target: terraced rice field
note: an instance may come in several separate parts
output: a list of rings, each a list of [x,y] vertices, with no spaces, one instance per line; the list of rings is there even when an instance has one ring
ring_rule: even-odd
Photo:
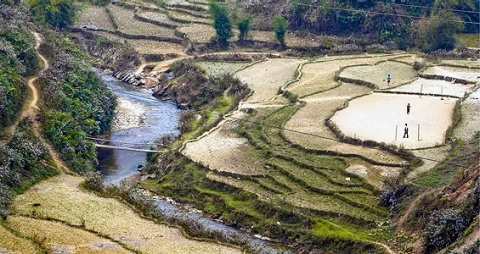
[[[207,74],[213,76],[220,76],[224,74],[231,73],[232,73],[249,65],[251,63],[233,63],[223,62],[220,64],[217,62],[213,62],[199,61],[195,63],[201,68],[205,70],[206,70]]]
[[[15,229],[15,231],[26,237],[33,239],[41,237],[48,248],[48,253],[70,253],[74,252],[81,253],[131,253],[131,251],[126,250],[118,244],[107,239],[100,237],[93,233],[77,228],[71,227],[62,223],[51,221],[21,216],[9,216],[7,222],[7,226]]]
[[[39,252],[38,247],[31,241],[21,237],[13,233],[9,230],[3,225],[0,225],[0,252],[5,253],[35,253]]]
[[[78,18],[74,24],[81,27],[85,26],[89,28],[100,29],[104,29],[110,31],[114,31],[115,29],[111,20],[106,11],[104,7],[93,5],[88,5],[79,13]]]
[[[171,19],[177,22],[184,23],[194,23],[207,24],[211,24],[212,22],[210,19],[195,17],[185,13],[177,11],[169,11],[169,15]]]
[[[118,26],[118,31],[128,34],[136,35],[157,36],[169,38],[177,38],[174,34],[174,30],[167,28],[144,22],[139,21],[134,18],[134,11],[115,5],[111,5],[106,8],[109,8],[114,16],[115,22]]]
[[[51,237],[45,240],[55,245],[66,245],[74,241],[67,235],[59,239],[59,232],[68,232],[80,236],[84,236],[83,240],[77,239],[77,248],[88,248],[82,245],[95,246],[100,240],[110,246],[110,242],[99,238],[83,230],[83,228],[98,235],[114,240],[133,250],[148,253],[241,253],[236,249],[212,243],[190,240],[183,236],[179,229],[159,224],[141,217],[127,206],[114,199],[101,198],[91,193],[82,190],[78,187],[83,178],[66,175],[61,175],[38,184],[25,193],[17,197],[14,202],[14,212],[11,223],[15,225],[21,221],[27,223],[30,227],[12,228],[28,235],[36,232],[40,235],[47,235]],[[43,222],[46,218],[51,218],[63,223]],[[24,216],[35,215],[35,220],[24,218]],[[71,228],[71,225],[80,228]],[[56,231],[62,229],[66,231]],[[111,246],[116,248],[116,244]]]
[[[428,135],[437,131],[443,136],[450,122],[448,120],[456,100],[437,97],[422,96],[421,101],[418,95],[372,93],[372,89],[365,86],[334,81],[335,74],[349,79],[371,82],[382,88],[387,88],[383,80],[387,73],[396,79],[387,91],[403,93],[418,92],[419,85],[424,84],[425,93],[447,84],[435,80],[416,79],[416,74],[411,65],[418,59],[411,55],[385,55],[369,56],[344,56],[334,59],[327,57],[316,59],[313,63],[283,59],[272,59],[258,63],[234,74],[254,89],[254,94],[244,102],[245,107],[252,107],[257,114],[235,114],[236,118],[246,117],[249,121],[239,125],[244,139],[242,149],[230,151],[230,156],[246,155],[242,150],[249,144],[254,147],[258,153],[268,151],[268,158],[257,165],[258,172],[245,179],[218,175],[211,172],[208,177],[213,180],[229,184],[256,194],[261,200],[280,203],[284,202],[300,209],[310,209],[361,221],[382,221],[389,213],[378,205],[378,197],[373,193],[383,187],[383,178],[399,175],[405,162],[402,158],[377,149],[341,143],[324,123],[325,119],[331,116],[343,132],[352,137],[363,138],[366,132],[363,128],[371,129],[373,134],[383,133],[375,125],[382,129],[382,123],[377,124],[368,116],[374,116],[382,110],[390,111],[390,115],[396,115],[413,119],[427,119],[422,124],[422,145],[433,146],[443,141],[429,141]],[[224,128],[221,124],[218,129],[194,142],[199,146],[182,151],[191,159],[209,161],[216,160],[213,155],[207,159],[203,156],[198,156],[195,151],[201,150],[203,140],[211,140],[211,136],[221,142],[241,138],[232,135],[231,128]],[[295,69],[303,64],[300,69],[301,75],[297,81],[289,84],[286,89],[300,96],[305,105],[293,105],[277,96],[275,91],[294,78]],[[452,84],[443,90],[445,94],[460,95],[471,90],[473,85]],[[413,110],[434,108],[440,114],[428,119],[421,113]],[[354,115],[361,118],[352,120],[354,133],[350,133],[347,127],[339,123],[338,119],[353,119]],[[223,159],[221,168],[234,169],[229,173],[244,174],[241,167],[230,167],[231,163]],[[418,147],[418,140],[411,138],[411,142],[394,143],[409,148]],[[411,115],[406,116],[406,104],[407,100],[413,104]],[[342,116],[343,112],[352,109],[355,113],[347,117]],[[381,142],[388,142],[376,136],[368,138]],[[363,108],[363,100],[373,107]],[[333,152],[340,157],[328,156]],[[428,169],[432,167],[432,163],[426,163]],[[395,127],[391,134],[395,139]],[[444,153],[438,153],[440,161]],[[333,112],[347,105],[345,109]],[[208,142],[212,148],[215,142]],[[229,157],[224,154],[222,158]],[[385,116],[377,118],[389,118]]]
[[[172,53],[174,54],[183,55],[184,49],[180,44],[162,41],[149,40],[135,39],[127,39],[110,33],[104,32],[93,32],[104,37],[110,40],[122,43],[126,42],[134,48],[141,54],[168,54]]]
[[[460,79],[467,80],[473,82],[480,82],[480,69],[478,68],[464,68],[445,66],[434,66],[426,69],[423,73],[426,74],[432,74],[446,77],[450,77],[456,79]]]
[[[388,85],[385,79],[388,74],[391,74],[392,80],[389,86],[392,87],[408,83],[417,77],[417,72],[413,70],[412,66],[397,62],[391,61],[381,62],[373,66],[368,65],[348,67],[342,70],[338,77],[344,77],[344,78],[360,80],[368,82],[375,84],[378,88],[387,88]]]
[[[378,55],[369,55],[360,57],[356,56],[330,57],[326,57],[315,60],[315,61],[306,63],[300,67],[301,76],[297,81],[289,84],[286,89],[302,98],[317,93],[329,90],[340,84],[334,80],[336,73],[346,66],[359,65],[363,64],[366,65],[374,65],[379,62],[392,58],[392,56]]]
[[[216,33],[214,29],[211,25],[199,24],[192,24],[184,26],[178,28],[178,31],[185,33],[188,38],[193,41],[201,43],[208,43],[212,37],[213,37],[217,34]]]
[[[143,18],[144,18],[158,22],[164,23],[168,25],[177,27],[183,25],[182,23],[176,22],[170,19],[166,13],[152,11],[146,10],[141,10],[137,12],[137,15]]]

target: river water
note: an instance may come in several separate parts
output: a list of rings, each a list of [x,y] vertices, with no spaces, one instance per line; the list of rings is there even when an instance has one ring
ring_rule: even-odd
[[[132,128],[115,132],[109,137],[111,141],[105,144],[140,149],[149,149],[157,139],[163,135],[168,134],[178,135],[177,125],[181,111],[172,103],[159,100],[152,96],[150,91],[126,84],[107,73],[96,70],[97,74],[106,82],[108,87],[117,97],[126,99],[132,102],[140,104],[148,108],[145,114],[146,119],[141,127]],[[145,165],[145,160],[146,156],[144,152],[138,152],[114,149],[97,148],[99,164],[96,169],[101,172],[106,184],[117,184],[122,180],[134,174],[138,173],[138,165]]]
[[[152,96],[150,91],[125,84],[121,81],[111,76],[111,74],[95,69],[94,71],[99,75],[109,88],[117,97],[127,99],[132,102],[141,104],[147,107],[146,118],[144,124],[140,127],[123,130],[112,133],[107,144],[133,148],[148,149],[155,140],[165,134],[169,134],[178,135],[177,125],[181,111],[177,108],[175,104],[158,100]],[[250,248],[258,253],[266,254],[275,253],[289,253],[275,247],[269,242],[253,236],[235,228],[227,226],[219,222],[204,217],[201,212],[193,212],[178,206],[169,199],[159,198],[154,202],[165,217],[181,219],[187,218],[192,219],[202,224],[206,230],[223,232],[222,233],[229,238],[242,239],[243,242],[247,242]],[[101,172],[103,179],[107,185],[120,183],[121,180],[138,173],[138,165],[145,165],[146,153],[122,150],[103,148],[97,148],[99,164],[96,169]]]

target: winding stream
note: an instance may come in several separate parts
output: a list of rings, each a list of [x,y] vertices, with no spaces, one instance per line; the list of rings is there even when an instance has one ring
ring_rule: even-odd
[[[148,90],[142,89],[128,85],[106,73],[99,70],[94,70],[107,84],[108,87],[117,97],[126,99],[132,102],[141,104],[147,107],[144,124],[140,127],[132,128],[111,133],[109,145],[146,149],[157,139],[162,135],[171,133],[174,135],[178,135],[177,125],[181,111],[173,104],[168,102],[164,102],[154,98]],[[235,238],[248,243],[249,247],[259,253],[277,253],[281,252],[286,253],[284,250],[278,249],[272,246],[270,242],[249,235],[240,230],[225,225],[219,222],[204,217],[201,212],[184,209],[170,200],[161,198],[156,198],[156,204],[165,217],[180,219],[192,219],[203,225],[206,230],[213,231],[219,231],[229,238]],[[121,180],[138,173],[138,165],[145,165],[145,152],[139,152],[102,148],[97,148],[99,164],[97,168],[101,173],[106,184],[118,184]]]
[[[132,102],[140,104],[146,107],[145,118],[143,125],[139,127],[122,130],[112,133],[108,145],[112,145],[125,147],[147,149],[162,135],[171,133],[176,136],[180,133],[176,128],[180,113],[175,104],[167,102],[161,101],[151,96],[151,92],[147,90],[128,85],[106,73],[96,70],[96,73],[106,82],[108,87],[117,97],[126,99]],[[134,174],[138,173],[138,165],[145,165],[145,153],[114,149],[98,148],[98,156],[99,164],[97,168],[102,174],[106,184],[117,184],[122,180]]]

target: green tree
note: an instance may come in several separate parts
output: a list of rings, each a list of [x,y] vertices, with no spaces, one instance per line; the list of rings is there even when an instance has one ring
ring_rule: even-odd
[[[43,24],[47,24],[59,29],[63,29],[68,27],[73,24],[77,10],[74,4],[74,0],[29,0],[30,11],[35,21]]]
[[[287,20],[284,17],[277,15],[273,17],[272,24],[273,29],[275,33],[275,37],[278,42],[283,46],[285,45],[285,34],[288,28],[289,24]]]
[[[455,46],[456,42],[455,34],[458,32],[463,30],[464,26],[461,22],[461,19],[456,15],[449,11],[441,10],[431,15],[429,19],[425,19],[418,22],[417,26],[418,40],[417,42],[420,48],[425,52],[429,52],[441,49],[452,50]]]
[[[213,26],[216,31],[217,36],[216,37],[217,42],[222,46],[228,46],[228,40],[233,36],[231,18],[230,20],[229,11],[227,5],[218,3],[213,0],[209,4],[209,10],[212,16],[213,20]]]
[[[237,22],[237,26],[239,30],[239,41],[242,41],[246,39],[251,29],[251,23],[250,23],[253,17],[250,15],[248,15],[248,16],[240,18]]]

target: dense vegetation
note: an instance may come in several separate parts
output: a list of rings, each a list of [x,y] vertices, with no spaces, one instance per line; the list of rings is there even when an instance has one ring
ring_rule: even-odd
[[[58,172],[42,138],[40,131],[47,138],[61,154],[62,158],[72,170],[82,173],[92,171],[96,160],[95,147],[93,143],[86,140],[87,136],[101,134],[107,130],[112,119],[115,102],[114,97],[84,61],[85,57],[65,36],[44,28],[42,32],[46,39],[39,50],[50,60],[50,67],[42,74],[35,84],[41,88],[40,119],[43,129],[39,126],[37,117],[27,116],[15,125],[28,94],[27,77],[35,75],[39,68],[33,33],[35,25],[30,22],[23,5],[16,6],[9,2],[10,5],[0,5],[0,71],[0,128],[2,133],[0,147],[0,213],[4,219],[13,195],[21,192],[35,183]],[[35,6],[30,10],[53,11],[61,16],[51,16],[46,14],[46,22],[55,27],[62,28],[69,17],[62,16],[63,7],[50,5],[50,8]],[[41,26],[46,23],[35,18]],[[59,1],[54,3],[63,6],[63,2]]]
[[[363,39],[367,38],[382,43],[390,41],[395,42],[400,49],[413,48],[417,47],[425,51],[431,51],[439,49],[453,49],[456,43],[454,33],[462,31],[473,33],[479,33],[479,27],[473,24],[479,21],[478,13],[480,7],[472,1],[424,1],[420,0],[410,1],[406,5],[396,1],[391,3],[384,2],[362,1],[327,1],[293,0],[288,13],[291,28],[295,30],[305,30],[315,33],[324,33],[338,35],[353,35]]]
[[[41,86],[42,100],[42,122],[44,126],[44,134],[61,154],[62,159],[67,162],[71,169],[78,172],[87,172],[92,171],[96,161],[95,146],[91,141],[87,141],[86,137],[100,134],[107,131],[113,118],[115,103],[115,99],[112,93],[108,91],[105,85],[98,76],[93,73],[82,59],[84,56],[71,41],[56,34],[50,33],[47,40],[41,47],[41,52],[52,61],[51,67],[42,74],[38,82]]]
[[[174,102],[181,107],[187,109],[200,109],[208,104],[215,105],[212,107],[217,107],[221,102],[221,97],[224,91],[230,87],[227,96],[231,96],[234,100],[233,105],[237,105],[239,101],[247,95],[249,91],[247,85],[242,83],[237,79],[228,74],[218,77],[207,77],[206,72],[195,64],[190,60],[181,60],[172,64],[169,69],[176,78],[170,79],[168,75],[164,74],[158,85],[157,91],[153,93],[157,97],[170,100]],[[226,107],[229,103],[223,103]]]
[[[35,45],[33,35],[28,29],[28,23],[23,20],[27,19],[25,14],[12,7],[5,5],[0,5],[0,64],[3,68],[0,68],[0,128],[3,128],[13,123],[17,117],[27,93],[26,84],[26,77],[32,75],[37,70],[38,66],[34,48]]]

